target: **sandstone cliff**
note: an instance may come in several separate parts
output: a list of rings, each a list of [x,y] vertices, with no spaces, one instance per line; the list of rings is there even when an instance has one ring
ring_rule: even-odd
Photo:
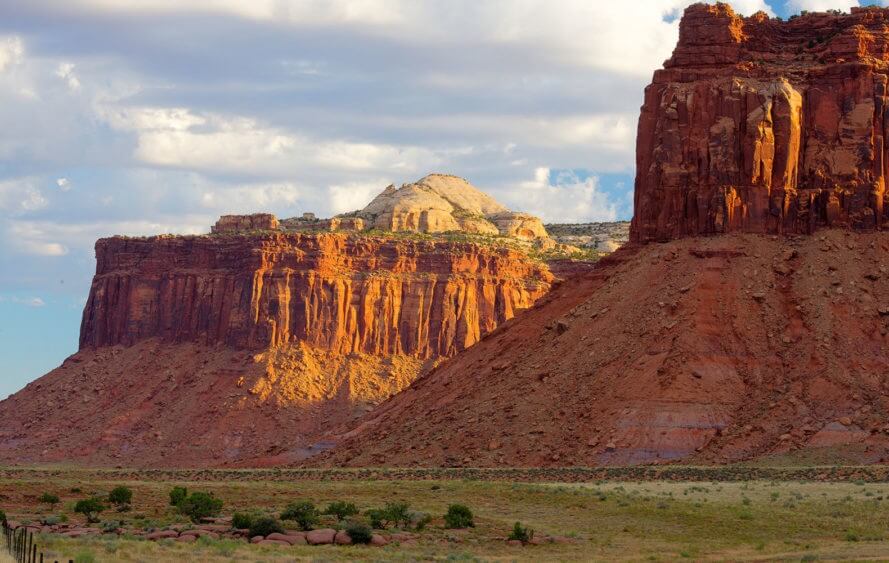
[[[599,261],[593,270],[562,282],[534,307],[373,410],[343,436],[336,448],[308,461],[321,466],[450,466],[481,467],[617,465],[674,461],[689,464],[734,462],[771,456],[850,463],[889,461],[889,379],[889,233],[853,233],[834,229],[817,236],[777,237],[740,233],[676,240],[660,245],[629,245]]]
[[[463,179],[455,176],[440,174],[431,174],[412,184],[406,184],[399,188],[389,186],[363,209],[354,213],[370,227],[390,231],[410,231],[426,233],[435,233],[455,231],[487,235],[500,235],[527,241],[549,241],[548,235],[540,219],[529,214],[511,211]]]
[[[0,403],[0,460],[27,463],[65,461],[104,465],[121,463],[154,466],[261,465],[291,461],[308,455],[328,430],[348,422],[402,389],[442,359],[462,351],[546,293],[553,278],[546,266],[511,248],[460,242],[333,233],[292,233],[269,230],[270,220],[246,219],[253,233],[228,232],[246,223],[237,217],[220,222],[215,235],[101,239],[96,245],[97,269],[83,316],[79,351],[56,370]]]
[[[873,7],[852,9],[851,14],[813,13],[783,21],[759,13],[745,19],[735,14],[727,4],[696,4],[687,8],[681,22],[679,42],[672,56],[647,87],[638,127],[635,214],[631,229],[633,241],[666,240],[682,236],[737,231],[780,233],[809,233],[822,226],[864,229],[881,228],[888,217],[886,182],[889,161],[885,139],[889,113],[887,86],[889,69],[889,10]]]
[[[218,343],[240,348],[259,349],[298,341],[339,353],[404,354],[426,359],[451,355],[475,343],[481,335],[529,306],[547,290],[551,277],[544,265],[533,262],[516,250],[459,243],[334,234],[269,233],[258,235],[102,239],[96,244],[97,270],[84,312],[80,346],[130,345],[141,339],[155,337],[176,342]]]

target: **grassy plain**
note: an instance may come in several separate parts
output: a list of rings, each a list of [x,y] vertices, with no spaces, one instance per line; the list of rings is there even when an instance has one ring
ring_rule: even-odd
[[[60,469],[52,472],[0,471],[0,508],[19,521],[35,520],[50,514],[78,521],[71,509],[75,500],[106,492],[121,484],[134,490],[133,510],[127,513],[105,512],[102,520],[125,520],[128,526],[159,528],[186,520],[168,506],[168,491],[175,485],[212,492],[225,502],[224,513],[256,509],[276,514],[289,502],[309,499],[322,506],[337,499],[353,502],[363,511],[397,500],[435,516],[432,524],[413,541],[384,547],[337,546],[253,546],[241,541],[200,539],[195,545],[113,536],[67,539],[51,535],[38,536],[38,545],[53,558],[81,561],[180,561],[406,560],[766,560],[885,559],[889,553],[889,483],[880,481],[797,481],[760,479],[723,481],[609,480],[570,483],[448,479],[410,480],[327,478],[322,471],[315,479],[289,480],[286,474],[259,472],[217,472],[168,472],[157,475],[135,471],[109,472]],[[536,533],[571,537],[572,542],[520,547],[507,545],[505,539],[516,520],[534,529]],[[450,503],[466,504],[475,512],[476,527],[465,531],[445,530],[442,516]],[[52,512],[36,500],[45,492],[58,494],[64,502]]]

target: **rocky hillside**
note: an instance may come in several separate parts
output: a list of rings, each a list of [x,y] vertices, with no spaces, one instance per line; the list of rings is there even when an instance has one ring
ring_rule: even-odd
[[[338,447],[310,461],[325,466],[586,466],[681,461],[685,463],[724,463],[795,452],[829,450],[825,458],[856,463],[889,460],[889,358],[889,234],[861,234],[832,230],[820,236],[780,239],[749,233],[677,240],[663,245],[628,246],[601,260],[593,271],[562,282],[534,307],[384,403],[341,437]]]
[[[601,253],[608,253],[613,252],[622,246],[628,243],[630,222],[626,221],[606,222],[563,224],[547,224],[545,227],[549,235],[560,244],[568,245],[579,248],[596,250]]]
[[[390,185],[363,209],[348,215],[362,218],[368,227],[388,231],[408,231],[431,233],[462,231],[468,233],[503,236],[528,241],[547,241],[549,237],[540,219],[529,214],[511,211],[463,179],[452,175],[431,174],[414,183],[406,184],[399,188]]]
[[[762,14],[740,19],[727,4],[695,4],[684,12],[677,49],[646,90],[639,126],[632,243],[556,287],[528,313],[488,335],[479,344],[433,370],[342,434],[338,447],[311,460],[318,465],[579,466],[668,462],[727,463],[769,456],[814,456],[852,463],[889,462],[889,234],[881,232],[887,211],[885,205],[887,93],[889,66],[889,8],[853,8],[851,14],[808,14],[785,22]],[[568,227],[558,234],[575,236]]]
[[[636,241],[666,240],[682,236],[736,231],[778,233],[810,233],[823,226],[870,230],[881,227],[889,214],[885,184],[889,162],[885,128],[889,120],[889,11],[876,7],[852,8],[851,13],[810,13],[784,21],[759,13],[745,19],[733,13],[728,4],[696,4],[687,8],[681,22],[679,43],[664,68],[655,72],[652,84],[646,88],[637,137],[637,171],[632,239]]]
[[[545,265],[505,246],[342,233],[293,233],[271,230],[278,222],[272,215],[223,218],[212,235],[101,239],[96,245],[97,269],[84,312],[79,351],[59,368],[0,403],[0,461],[21,463],[68,461],[95,464],[205,466],[283,462],[301,458],[326,430],[344,423],[400,390],[441,359],[465,349],[547,293],[552,277]]]

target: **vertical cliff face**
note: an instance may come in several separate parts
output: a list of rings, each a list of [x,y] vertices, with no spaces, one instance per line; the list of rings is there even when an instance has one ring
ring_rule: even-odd
[[[326,234],[269,234],[196,237],[109,238],[96,244],[97,271],[84,312],[80,342],[82,347],[129,345],[146,338],[257,349],[301,342],[339,354],[406,355],[426,359],[449,356],[475,343],[480,336],[534,303],[548,289],[551,277],[546,267],[513,250],[462,243]]]
[[[889,68],[889,10],[878,8],[853,8],[851,14],[808,14],[785,22],[759,13],[745,19],[733,13],[728,4],[689,6],[680,25],[680,40],[673,54],[646,89],[638,128],[634,218],[631,229],[633,241],[666,240],[682,236],[737,231],[779,233],[810,233],[821,225],[866,230],[881,228],[889,217],[886,202],[887,149],[884,135],[889,119],[887,108],[887,79]]]
[[[546,293],[553,278],[546,266],[508,248],[418,237],[379,237],[341,233],[224,232],[209,236],[162,236],[138,239],[114,237],[96,243],[97,270],[84,312],[79,351],[54,370],[0,404],[0,460],[32,463],[61,461],[103,465],[188,466],[261,465],[291,462],[316,452],[329,432],[348,423],[407,386],[441,360],[468,347]]]

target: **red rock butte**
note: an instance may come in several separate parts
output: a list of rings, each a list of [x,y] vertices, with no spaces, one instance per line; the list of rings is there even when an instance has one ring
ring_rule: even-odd
[[[889,9],[874,7],[852,8],[850,13],[809,13],[783,21],[760,13],[741,18],[726,4],[688,6],[681,21],[678,45],[645,91],[637,135],[637,171],[631,241],[662,241],[684,236],[730,232],[811,233],[822,226],[864,230],[881,229],[889,217],[885,179],[889,170],[885,133],[889,120],[887,88],[889,69]]]

